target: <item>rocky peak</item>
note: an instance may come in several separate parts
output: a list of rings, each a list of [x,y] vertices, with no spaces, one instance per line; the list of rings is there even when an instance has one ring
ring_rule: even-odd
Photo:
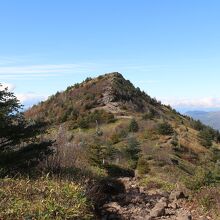
[[[74,85],[69,87],[63,92],[58,92],[52,96],[46,101],[32,108],[25,113],[27,117],[32,118],[40,117],[43,118],[48,118],[48,121],[60,121],[62,122],[78,116],[90,111],[102,109],[108,112],[119,115],[130,115],[134,113],[141,112],[146,112],[150,109],[154,108],[157,103],[146,94],[139,89],[134,87],[134,86],[130,81],[125,79],[119,72],[111,72],[113,73],[108,73],[95,78],[89,78],[85,79],[82,83],[78,83]],[[73,116],[68,116],[72,114]],[[56,115],[57,117],[53,116]]]
[[[107,73],[104,75],[103,76],[103,77],[107,77],[110,78],[115,79],[119,78],[124,79],[123,75],[121,73],[117,72],[110,72],[112,73]]]

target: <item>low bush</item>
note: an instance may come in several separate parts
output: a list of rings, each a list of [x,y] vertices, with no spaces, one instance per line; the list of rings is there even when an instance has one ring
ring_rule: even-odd
[[[116,144],[120,142],[120,135],[117,133],[113,133],[110,138],[111,145],[112,144]]]
[[[208,129],[204,129],[202,130],[198,133],[198,137],[200,141],[200,144],[206,147],[208,147],[212,146],[212,142],[214,138],[212,132]]]
[[[105,111],[103,110],[96,110],[92,112],[90,112],[87,114],[82,115],[79,119],[78,117],[78,121],[77,123],[78,127],[83,128],[95,127],[98,122],[99,124],[106,123],[112,123],[116,120],[113,114]]]
[[[216,183],[216,181],[214,173],[209,170],[206,169],[201,167],[197,167],[195,171],[193,176],[188,176],[190,177],[186,178],[184,182],[187,188],[191,190],[196,191],[200,189],[205,186],[209,186]]]
[[[157,112],[153,109],[150,109],[149,112],[146,113],[141,117],[145,120],[152,119],[157,116]]]
[[[174,131],[172,127],[168,122],[164,122],[159,124],[158,123],[157,130],[160,135],[171,135],[175,132]]]
[[[85,117],[80,118],[78,119],[78,123],[77,124],[79,128],[85,129],[89,127],[89,122],[87,118]]]
[[[133,118],[130,122],[129,127],[129,131],[132,132],[136,132],[140,129],[139,128],[137,121]]]
[[[105,168],[107,172],[107,174],[111,177],[134,177],[134,171],[130,169],[126,168],[124,168],[120,166],[113,164],[109,164],[105,166]]]
[[[203,187],[200,191],[195,194],[194,195],[194,201],[200,205],[204,212],[208,212],[211,217],[212,215],[212,219],[219,219],[220,213],[220,189],[217,185],[217,187]]]
[[[141,185],[147,188],[148,190],[153,189],[160,189],[164,190],[168,192],[170,192],[175,189],[175,184],[173,184],[164,180],[160,179],[162,178],[156,177],[148,176],[144,178],[141,181]]]
[[[150,169],[149,164],[147,159],[143,157],[142,157],[140,158],[139,159],[137,165],[137,170],[139,175],[144,175],[150,172]]]
[[[205,125],[203,124],[202,123],[200,120],[193,120],[192,118],[191,122],[191,126],[196,130],[200,131],[200,130],[204,129]]]
[[[132,169],[136,169],[137,164],[139,157],[140,152],[141,150],[139,142],[134,138],[130,138],[128,141],[127,145],[124,150],[125,151],[125,155],[128,160],[128,164],[130,164],[130,166]]]

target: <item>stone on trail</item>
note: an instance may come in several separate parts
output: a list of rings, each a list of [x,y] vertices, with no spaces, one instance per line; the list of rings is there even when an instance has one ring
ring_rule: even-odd
[[[160,217],[164,215],[165,215],[165,210],[167,206],[167,199],[165,198],[161,198],[159,201],[151,211],[150,213],[150,217]]]

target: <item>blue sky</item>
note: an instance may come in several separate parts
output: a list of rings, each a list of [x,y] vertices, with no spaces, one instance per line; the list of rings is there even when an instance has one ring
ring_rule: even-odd
[[[220,109],[220,12],[220,2],[213,0],[136,0],[74,0],[0,0],[0,82],[10,87],[26,106],[45,98],[59,90],[63,90],[68,86],[81,81],[88,76],[96,76],[108,72],[118,71],[150,95],[181,110],[196,109]]]

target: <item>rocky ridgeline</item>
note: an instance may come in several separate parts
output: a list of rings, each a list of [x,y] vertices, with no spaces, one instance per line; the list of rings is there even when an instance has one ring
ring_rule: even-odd
[[[189,220],[193,219],[198,220],[207,220],[210,218],[200,217],[196,218],[192,218],[191,214],[183,205],[187,198],[182,191],[177,190],[170,193],[166,193],[158,192],[150,193],[146,191],[143,187],[139,187],[135,178],[119,178],[118,181],[123,182],[125,191],[109,197],[108,201],[100,208],[100,215],[101,220],[157,220],[161,219],[178,220]]]

